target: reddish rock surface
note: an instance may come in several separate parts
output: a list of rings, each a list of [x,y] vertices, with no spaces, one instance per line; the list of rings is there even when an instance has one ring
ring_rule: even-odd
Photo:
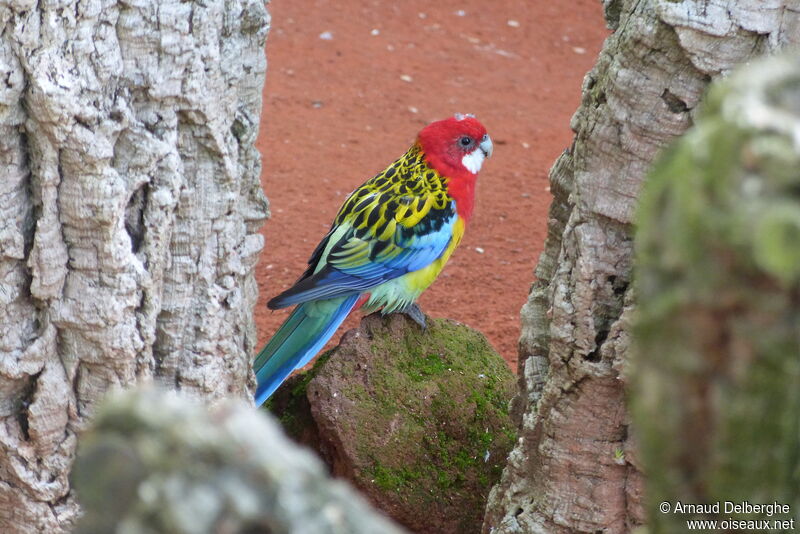
[[[304,271],[306,261],[348,193],[404,152],[425,123],[459,112],[474,112],[486,125],[495,142],[495,153],[480,175],[475,217],[461,246],[437,282],[421,297],[421,307],[432,316],[453,318],[483,332],[511,366],[516,367],[519,314],[543,243],[549,202],[547,171],[559,153],[571,142],[569,119],[579,103],[582,76],[592,65],[606,32],[598,0],[559,2],[498,0],[491,2],[472,0],[450,2],[353,0],[348,2],[274,0],[269,7],[274,20],[267,46],[269,66],[258,146],[264,156],[262,184],[271,202],[272,217],[263,230],[268,243],[256,271],[261,297],[255,314],[261,343],[266,341],[285,317],[285,312],[269,312],[263,303],[292,283]],[[353,317],[345,328],[355,327],[360,317]]]

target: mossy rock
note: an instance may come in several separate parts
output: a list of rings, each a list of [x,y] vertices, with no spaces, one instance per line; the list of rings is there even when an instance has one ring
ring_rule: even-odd
[[[290,435],[318,450],[336,475],[349,479],[382,510],[415,531],[428,533],[479,532],[488,491],[498,480],[515,439],[515,429],[508,414],[508,404],[515,392],[515,375],[480,333],[448,320],[430,320],[425,332],[403,315],[371,316],[365,318],[359,329],[346,333],[338,347],[322,356],[311,371],[294,377],[278,391],[270,405]]]

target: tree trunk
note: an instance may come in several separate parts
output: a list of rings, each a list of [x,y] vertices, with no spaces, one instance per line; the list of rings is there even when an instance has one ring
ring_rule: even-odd
[[[74,534],[213,534],[406,534],[405,530],[396,525],[367,503],[366,499],[348,484],[331,478],[324,464],[311,452],[288,439],[274,419],[256,411],[240,401],[221,401],[209,410],[183,396],[147,388],[138,388],[121,394],[110,395],[100,408],[91,428],[81,436],[81,444],[72,479],[85,511]]]
[[[266,64],[263,47],[270,19],[260,0],[129,2],[102,0],[47,2],[20,0],[0,7],[0,59],[4,83],[0,84],[0,300],[0,418],[0,532],[65,532],[79,512],[67,478],[76,448],[76,435],[106,390],[150,379],[210,398],[248,395],[248,375],[255,337],[251,312],[257,295],[252,270],[263,241],[256,231],[268,212],[259,182],[260,162],[254,147]]]
[[[607,41],[595,67],[585,78],[582,103],[571,124],[576,134],[573,144],[555,164],[550,174],[553,200],[545,249],[536,270],[537,280],[522,311],[519,394],[512,409],[520,424],[520,436],[501,481],[490,496],[483,530],[496,534],[589,532],[622,533],[644,522],[642,491],[643,479],[629,434],[622,370],[629,347],[629,320],[634,301],[629,286],[631,280],[632,220],[643,178],[657,151],[691,125],[692,113],[709,81],[754,56],[800,40],[800,4],[795,1],[744,0],[734,4],[720,0],[604,0],[607,18],[615,32]]]

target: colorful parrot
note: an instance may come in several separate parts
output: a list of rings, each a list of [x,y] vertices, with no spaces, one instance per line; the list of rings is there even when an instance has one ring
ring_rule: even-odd
[[[268,302],[270,310],[296,305],[295,309],[255,359],[254,368],[257,380],[255,403],[259,407],[294,370],[305,366],[326,343],[351,311],[361,305],[369,312],[380,309],[383,313],[404,312],[425,328],[425,317],[415,303],[420,294],[434,281],[461,240],[473,210],[476,179],[484,160],[492,154],[493,146],[484,126],[471,115],[459,115],[435,122],[422,129],[413,145],[403,156],[351,193],[340,209],[329,231],[311,255],[308,268],[294,285]]]

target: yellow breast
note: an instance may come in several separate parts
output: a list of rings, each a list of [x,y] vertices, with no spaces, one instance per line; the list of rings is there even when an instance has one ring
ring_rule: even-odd
[[[425,267],[388,281],[370,290],[370,297],[364,307],[365,311],[371,311],[383,308],[383,313],[390,313],[402,309],[415,302],[422,292],[430,286],[442,270],[453,252],[460,242],[464,233],[465,225],[462,219],[457,218],[453,225],[453,236],[443,254],[437,259]]]

